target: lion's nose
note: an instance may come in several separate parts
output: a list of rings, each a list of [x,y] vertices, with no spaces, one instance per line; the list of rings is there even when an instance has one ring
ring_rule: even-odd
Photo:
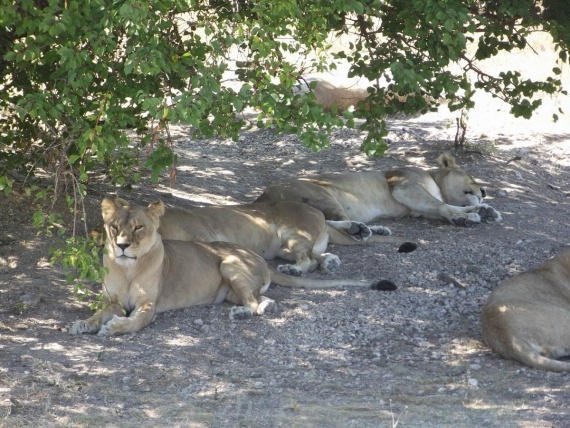
[[[124,252],[126,248],[128,248],[130,245],[130,243],[124,243],[120,244],[117,244],[118,247]]]

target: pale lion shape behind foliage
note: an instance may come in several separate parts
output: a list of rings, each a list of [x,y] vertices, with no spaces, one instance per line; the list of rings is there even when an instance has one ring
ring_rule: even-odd
[[[316,79],[308,79],[308,82],[316,82],[315,87],[312,91],[317,102],[322,105],[325,110],[331,110],[335,105],[339,112],[340,112],[358,104],[358,102],[365,99],[368,95],[368,91],[364,88],[353,85],[354,86],[338,86],[326,80]]]
[[[364,100],[370,95],[367,89],[355,83],[350,84],[346,81],[344,85],[334,83],[327,79],[312,77],[308,77],[302,85],[298,89],[299,92],[307,92],[311,90],[317,102],[322,105],[323,109],[329,111],[335,108],[340,113],[352,107],[357,107],[359,102]],[[409,97],[414,97],[414,94],[403,95],[399,95],[392,93],[388,93],[385,98],[385,104],[395,101],[399,103],[405,103]],[[441,103],[445,101],[444,99],[436,100],[429,96],[425,95],[424,99],[429,104]],[[365,104],[363,108],[368,109],[369,105]],[[306,84],[312,85],[310,90]]]
[[[288,276],[268,267],[263,259],[250,250],[234,244],[221,242],[206,243],[163,240],[157,231],[164,211],[163,202],[157,202],[145,207],[134,206],[121,199],[113,200],[106,198],[102,202],[102,212],[107,238],[103,262],[109,273],[104,278],[103,292],[107,305],[88,319],[76,321],[71,327],[70,334],[95,333],[103,336],[136,332],[151,323],[156,313],[202,304],[220,303],[226,300],[235,304],[230,313],[232,319],[260,315],[266,311],[275,309],[275,302],[263,296],[272,281],[278,284],[292,287],[323,288],[346,286],[355,286],[389,290],[396,287],[388,281],[371,282],[351,280],[315,280]]]
[[[405,239],[392,236],[388,228],[383,226],[369,227],[362,223],[350,221],[325,221],[324,215],[316,209],[302,203],[290,202],[278,202],[224,206],[213,206],[187,210],[179,208],[167,208],[160,225],[159,232],[163,239],[212,242],[217,241],[230,242],[248,248],[266,260],[272,260],[278,257],[296,263],[279,265],[277,269],[283,273],[297,276],[313,270],[319,265],[323,272],[329,273],[341,263],[336,255],[325,252],[328,244],[353,245],[361,245],[367,243],[403,243]],[[408,242],[400,247],[399,252],[410,252],[416,248],[416,244]]]
[[[278,180],[270,184],[255,202],[286,201],[303,202],[322,211],[327,220],[346,221],[350,220],[368,223],[381,218],[394,218],[410,215],[436,219],[446,219],[454,225],[470,226],[480,222],[501,221],[500,213],[482,202],[486,194],[484,190],[470,175],[458,168],[453,157],[446,152],[438,157],[439,169],[426,171],[416,167],[402,167],[386,171],[327,174],[303,178],[290,178]]]
[[[498,285],[490,295],[482,310],[482,330],[484,341],[496,352],[506,359],[513,359],[535,368],[554,371],[570,371],[570,362],[556,359],[570,356],[570,249],[547,261],[537,268],[513,277]]]

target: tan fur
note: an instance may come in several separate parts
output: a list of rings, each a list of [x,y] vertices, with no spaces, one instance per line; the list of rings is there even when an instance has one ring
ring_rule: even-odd
[[[323,212],[327,220],[354,221],[368,223],[378,219],[390,217],[395,218],[407,215],[421,216],[437,219],[446,219],[453,224],[470,226],[476,223],[501,220],[500,213],[482,202],[485,192],[474,179],[456,166],[454,158],[447,152],[438,157],[439,169],[427,171],[414,167],[406,167],[393,169],[386,171],[331,174],[302,178],[283,179],[271,183],[255,202],[297,201],[305,203]]]
[[[121,199],[113,200],[106,198],[102,202],[102,213],[107,237],[103,262],[108,271],[104,279],[103,292],[107,305],[88,319],[76,321],[71,327],[70,334],[95,333],[103,336],[136,332],[151,323],[156,313],[202,304],[217,303],[228,301],[241,306],[234,306],[229,314],[232,319],[262,314],[275,307],[275,302],[263,296],[271,281],[281,285],[294,287],[323,288],[346,286],[370,287],[377,284],[373,282],[340,279],[323,281],[287,276],[269,268],[263,259],[250,250],[234,244],[220,242],[206,243],[163,240],[157,230],[165,208],[161,201],[154,203],[145,208],[131,205]]]
[[[570,357],[570,250],[567,251],[547,261],[538,268],[513,277],[503,282],[494,289],[482,309],[482,326],[483,340],[496,352],[506,359],[513,359],[535,368],[554,371],[570,371],[570,361],[558,361],[557,358]]]
[[[330,82],[323,80],[318,80],[315,87],[312,91],[318,103],[322,105],[325,110],[331,110],[335,105],[339,112],[343,111],[352,106],[356,106],[358,102],[365,99],[368,95],[368,93],[366,89],[354,86],[348,87],[341,87],[334,85]]]
[[[365,100],[369,94],[367,89],[355,85],[349,86],[338,86],[327,80],[314,78],[308,78],[307,83],[316,82],[312,91],[317,102],[322,105],[325,110],[330,110],[336,107],[339,113],[351,107],[356,107],[360,101]],[[395,99],[400,103],[405,103],[409,97],[414,97],[414,94],[404,95],[398,95],[390,92],[385,99],[386,105]],[[435,104],[436,100],[431,97],[426,95],[424,98],[428,104]],[[439,104],[445,100],[438,100]],[[369,107],[365,105],[365,108]]]
[[[215,206],[186,210],[178,208],[167,208],[159,229],[162,239],[171,239],[193,241],[201,240],[206,242],[221,241],[234,243],[247,248],[262,256],[267,261],[278,257],[296,263],[277,266],[280,272],[296,275],[311,271],[320,266],[322,271],[328,273],[341,263],[337,256],[325,252],[328,244],[356,245],[375,242],[388,243],[402,243],[405,239],[392,236],[382,236],[377,233],[390,234],[389,229],[383,227],[370,229],[365,224],[351,221],[327,223],[321,212],[304,204],[295,202],[277,202],[227,206]]]

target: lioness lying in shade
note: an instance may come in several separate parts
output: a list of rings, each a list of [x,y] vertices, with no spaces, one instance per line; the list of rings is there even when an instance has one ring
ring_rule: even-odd
[[[438,219],[445,219],[454,225],[469,226],[482,222],[502,221],[500,213],[482,202],[486,195],[485,191],[470,175],[458,168],[453,157],[446,152],[438,158],[439,169],[425,171],[415,167],[405,167],[373,172],[353,172],[337,174],[327,174],[302,178],[288,178],[275,181],[268,186],[255,202],[295,201],[304,203],[320,210],[327,220],[355,221],[369,223],[381,218],[394,218],[410,215]]]
[[[498,285],[490,295],[482,310],[482,331],[484,341],[496,352],[505,358],[516,360],[535,368],[556,371],[570,371],[570,362],[556,360],[565,357],[570,357],[570,249],[547,261],[537,268],[513,277]]]
[[[298,276],[319,266],[323,272],[329,273],[341,263],[336,255],[325,252],[329,243],[344,245],[361,245],[365,243],[400,243],[399,252],[411,252],[418,246],[412,242],[407,242],[402,238],[390,236],[391,232],[388,228],[381,226],[369,227],[363,223],[352,221],[326,221],[323,214],[318,210],[304,204],[295,202],[279,202],[224,206],[215,206],[191,209],[167,208],[160,225],[159,232],[164,239],[213,242],[220,241],[235,243],[254,251],[266,260],[272,260],[278,257],[296,263],[277,266],[280,272]]]
[[[202,243],[163,240],[157,231],[164,211],[162,202],[153,203],[146,207],[134,206],[121,199],[112,200],[105,198],[102,202],[102,212],[106,233],[104,265],[108,270],[103,282],[105,307],[86,320],[77,320],[71,327],[70,334],[95,333],[102,336],[136,332],[151,323],[156,313],[202,304],[217,303],[228,301],[235,304],[230,313],[232,319],[260,315],[275,308],[275,302],[263,296],[271,282],[290,287],[322,288],[353,286],[387,290],[396,289],[395,285],[389,281],[369,282],[344,279],[334,280],[314,280],[286,275],[268,267],[264,260],[250,250],[234,244],[222,242]]]

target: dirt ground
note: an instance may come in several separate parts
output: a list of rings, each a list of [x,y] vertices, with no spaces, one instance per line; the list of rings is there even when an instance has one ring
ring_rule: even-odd
[[[523,271],[564,250],[570,243],[570,122],[566,115],[555,125],[549,118],[560,104],[570,111],[569,97],[545,100],[542,112],[529,121],[513,119],[497,101],[483,97],[468,117],[467,148],[456,153],[458,164],[482,182],[488,193],[487,202],[503,214],[503,223],[464,228],[418,218],[388,219],[381,223],[421,244],[414,253],[400,254],[393,245],[330,248],[343,262],[333,277],[390,279],[400,287],[394,292],[349,289],[308,291],[272,286],[266,294],[278,302],[278,312],[245,321],[229,321],[229,305],[200,306],[158,315],[150,326],[137,334],[113,338],[68,335],[69,324],[90,315],[89,309],[75,299],[61,268],[48,263],[54,240],[38,235],[31,225],[32,208],[28,200],[16,192],[10,197],[0,196],[0,427],[117,427],[144,426],[207,427],[566,427],[570,418],[570,374],[537,371],[494,355],[481,340],[479,309],[492,289],[502,280]],[[312,154],[291,136],[277,136],[270,130],[245,130],[238,141],[192,139],[186,127],[173,128],[179,160],[177,184],[171,188],[165,176],[159,185],[139,185],[128,191],[93,182],[87,206],[91,226],[100,224],[99,204],[103,195],[116,195],[145,204],[160,198],[167,204],[186,207],[250,202],[275,178],[324,172],[360,171],[412,164],[431,169],[439,153],[453,148],[456,113],[443,111],[414,118],[390,119],[390,146],[385,157],[372,161],[358,151],[363,136],[353,130],[334,133],[331,148]],[[527,69],[540,74],[544,60]]]
[[[537,371],[494,355],[481,341],[479,313],[487,295],[503,279],[527,269],[560,252],[569,245],[568,215],[570,208],[570,123],[553,125],[544,117],[531,121],[516,120],[491,107],[469,116],[468,149],[456,153],[458,163],[486,186],[488,203],[503,213],[504,222],[463,228],[437,221],[414,218],[384,221],[394,232],[419,241],[418,251],[400,255],[392,245],[330,248],[344,263],[333,276],[392,279],[400,288],[393,293],[349,289],[308,291],[272,286],[267,295],[278,302],[279,312],[246,321],[233,322],[228,319],[229,304],[202,306],[158,315],[152,325],[137,334],[105,339],[94,336],[73,337],[67,331],[71,322],[90,316],[89,308],[75,300],[60,268],[48,265],[51,240],[37,235],[32,227],[30,203],[23,196],[1,197],[0,218],[0,425],[11,427],[169,426],[192,427],[444,427],[564,427],[570,419],[570,375]],[[100,198],[107,193],[146,203],[161,197],[166,204],[189,207],[252,201],[273,178],[327,171],[366,170],[410,164],[433,168],[438,154],[453,147],[454,114],[443,111],[439,114],[390,120],[390,147],[385,157],[371,161],[357,151],[362,137],[355,131],[338,131],[330,148],[315,155],[289,136],[275,136],[271,130],[249,130],[236,143],[228,140],[192,140],[184,126],[174,130],[180,162],[176,187],[169,187],[166,179],[156,187],[137,186],[131,192],[97,184],[92,190],[88,208],[92,224],[98,224]]]

